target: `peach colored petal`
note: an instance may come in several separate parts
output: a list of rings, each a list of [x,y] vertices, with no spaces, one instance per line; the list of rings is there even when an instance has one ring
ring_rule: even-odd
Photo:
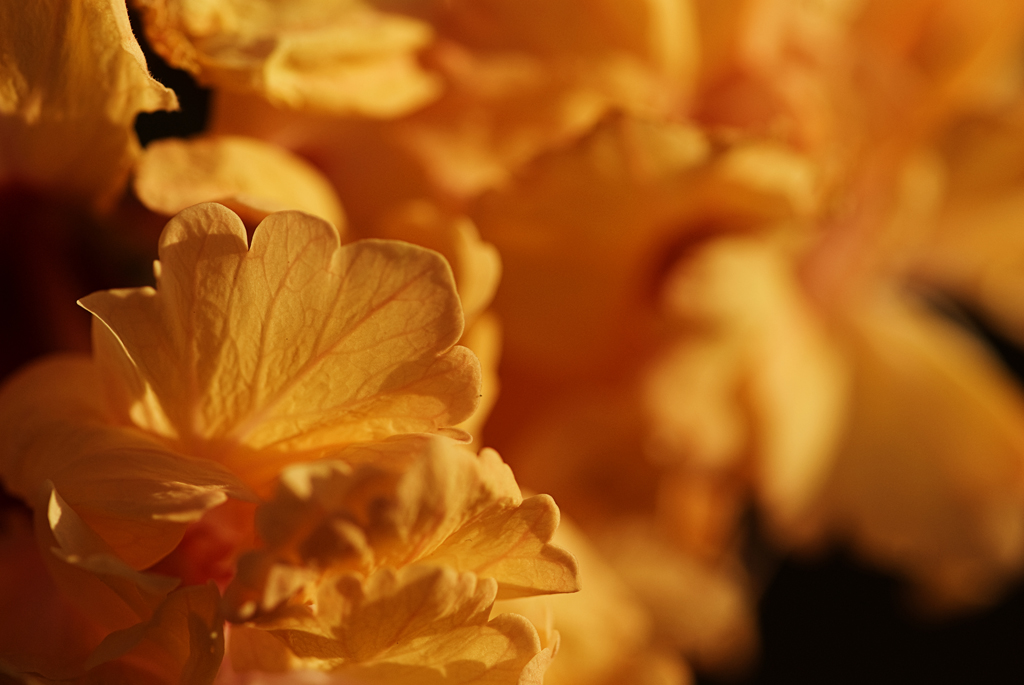
[[[526,616],[537,628],[543,645],[555,635],[559,636],[558,654],[545,675],[546,685],[625,684],[655,683],[681,685],[687,671],[677,655],[657,655],[652,647],[652,621],[647,611],[583,534],[564,518],[553,539],[558,545],[573,549],[585,574],[585,582],[579,593],[522,598],[495,602],[493,614],[510,612]],[[663,671],[665,675],[660,679],[654,673]]]
[[[550,497],[536,496],[523,500],[510,472],[493,450],[484,450],[479,457],[446,438],[415,437],[347,448],[332,456],[339,461],[321,461],[291,466],[282,473],[278,495],[257,513],[257,527],[268,548],[251,553],[241,560],[238,578],[227,592],[228,602],[243,619],[258,609],[271,610],[287,598],[300,595],[318,569],[357,570],[366,574],[382,566],[402,566],[415,562],[442,564],[497,580],[500,597],[559,592],[578,590],[577,563],[570,553],[548,543],[558,525],[558,511]]]
[[[92,654],[86,665],[90,670],[90,682],[153,682],[174,685],[181,683],[204,685],[214,682],[224,654],[223,622],[218,611],[219,593],[212,583],[205,586],[184,587],[172,592],[148,621],[109,635]]]
[[[122,560],[135,569],[146,568],[170,552],[180,541],[186,525],[229,497],[252,498],[238,479],[213,462],[181,456],[135,428],[113,425],[102,401],[99,372],[87,357],[69,356],[48,358],[29,366],[7,381],[0,392],[0,425],[5,426],[5,440],[0,448],[0,473],[8,490],[33,503],[45,482],[52,482],[63,498]]]
[[[1019,228],[1024,217],[1024,194],[1016,188],[992,197],[974,197],[951,204],[943,212],[937,230],[915,255],[914,273],[928,282],[976,307],[1002,331],[1019,341],[1024,341],[1024,305],[1019,294],[1024,286],[1024,238]]]
[[[133,36],[124,2],[117,0],[88,0],[77,2],[42,0],[28,4],[5,4],[0,10],[0,54],[5,55],[0,67],[0,183],[17,181],[104,205],[112,201],[121,188],[139,148],[132,125],[138,112],[177,108],[176,95],[150,77],[141,49]]]
[[[798,157],[733,146],[715,154],[705,134],[691,126],[617,118],[605,121],[583,141],[541,158],[522,176],[505,187],[481,196],[470,214],[484,238],[499,248],[505,268],[494,308],[505,324],[504,364],[516,372],[535,375],[537,383],[556,378],[588,378],[621,372],[621,361],[651,346],[656,334],[649,306],[651,292],[672,254],[713,235],[733,230],[751,231],[773,226],[800,234],[794,223],[814,198],[812,177]],[[749,172],[755,159],[775,165],[771,171]]]
[[[404,433],[439,431],[466,418],[476,408],[479,366],[466,348],[452,347],[462,333],[462,314],[449,269],[438,254],[400,242],[364,241],[341,247],[336,229],[321,220],[294,211],[271,215],[256,229],[251,250],[247,248],[244,228],[237,216],[218,204],[188,208],[169,223],[161,239],[158,287],[97,293],[81,300],[115,335],[123,347],[105,346],[114,358],[101,359],[108,373],[123,377],[122,394],[134,403],[124,409],[139,426],[181,441],[191,454],[227,459],[236,447],[292,451]]]
[[[456,427],[472,435],[475,444],[483,444],[482,431],[499,396],[501,384],[498,370],[501,355],[503,327],[498,316],[492,312],[488,311],[478,316],[474,322],[469,325],[459,342],[465,346],[479,359],[481,366],[481,374],[480,403],[475,413],[468,419]]]
[[[446,258],[452,268],[468,326],[489,306],[496,292],[501,275],[501,258],[494,246],[482,240],[475,226],[468,218],[446,216],[433,204],[422,200],[410,202],[385,216],[379,229],[374,232],[375,237],[404,240],[439,252]]]
[[[954,326],[893,295],[881,295],[853,312],[851,328],[856,373],[849,429],[821,504],[821,524],[835,533],[848,536],[863,553],[882,564],[910,573],[936,601],[957,604],[987,601],[1004,581],[1024,566],[1024,524],[1024,398],[985,350]]]
[[[661,459],[689,460],[700,468],[719,470],[739,469],[743,455],[753,454],[754,485],[773,523],[782,527],[793,523],[816,499],[828,472],[845,416],[849,369],[804,293],[791,266],[792,257],[768,241],[745,238],[720,238],[677,264],[667,278],[664,293],[666,314],[683,329],[663,361],[655,365],[648,378],[648,412],[662,448]]]
[[[374,117],[396,117],[435,99],[439,88],[435,78],[417,64],[414,53],[433,37],[429,26],[412,18],[377,10],[373,3],[354,0],[300,1],[283,4],[262,0],[253,3],[234,0],[194,3],[177,0],[144,0],[140,2],[148,36],[158,52],[173,65],[190,70],[204,84],[239,91],[257,92],[279,106],[344,114],[353,112]]]
[[[34,533],[30,513],[12,508],[0,513],[0,613],[5,619],[0,625],[0,673],[13,676],[17,673],[38,673],[52,678],[70,677],[88,657],[91,651],[103,638],[105,632],[56,587],[48,571]]]
[[[316,611],[294,604],[260,625],[284,642],[295,655],[309,667],[352,675],[360,681],[390,683],[478,683],[540,685],[554,648],[542,649],[535,627],[522,617],[507,613],[488,620],[496,589],[494,581],[444,567],[416,565],[396,570],[384,567],[364,580],[354,575],[344,575],[321,585],[316,596]]]
[[[280,148],[254,139],[237,136],[208,136],[189,140],[168,139],[151,143],[142,154],[135,166],[134,191],[145,206],[161,214],[173,215],[192,205],[213,201],[225,204],[255,224],[273,212],[289,209],[300,210],[328,220],[342,231],[345,223],[342,207],[328,182],[312,165]]]

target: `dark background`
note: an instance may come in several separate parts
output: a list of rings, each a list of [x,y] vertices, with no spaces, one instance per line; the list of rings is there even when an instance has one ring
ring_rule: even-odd
[[[1024,583],[1011,588],[1001,604],[991,609],[937,621],[920,618],[909,607],[904,586],[898,579],[867,567],[840,551],[816,560],[782,560],[774,570],[760,602],[761,655],[753,671],[745,677],[725,680],[699,675],[698,685],[813,684],[964,683],[979,684],[1024,683]],[[160,137],[192,135],[204,130],[210,96],[185,73],[170,68],[148,48],[140,31],[135,28],[154,76],[177,93],[183,111],[140,114],[135,127],[143,144]],[[998,352],[1018,378],[1024,378],[1024,355],[973,318],[972,329]]]

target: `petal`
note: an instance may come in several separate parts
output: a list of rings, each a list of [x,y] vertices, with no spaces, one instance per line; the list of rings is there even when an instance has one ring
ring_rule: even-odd
[[[110,635],[95,649],[87,663],[91,677],[100,682],[156,682],[174,685],[181,683],[204,685],[214,682],[224,654],[223,622],[218,612],[219,594],[215,586],[211,583],[205,586],[189,586],[173,591],[148,621]]]
[[[471,435],[475,444],[483,444],[482,432],[499,397],[501,385],[499,374],[503,329],[499,317],[491,311],[483,313],[471,324],[467,328],[459,342],[472,351],[480,362],[481,374],[480,403],[475,413],[456,427]]]
[[[783,169],[759,174],[746,173],[753,162],[733,163],[737,157],[757,158],[740,145],[715,155],[704,133],[691,126],[617,118],[605,121],[581,141],[540,158],[525,175],[479,198],[470,214],[484,238],[499,248],[504,266],[502,284],[493,306],[505,325],[504,364],[545,384],[556,378],[589,378],[621,368],[623,352],[648,348],[656,334],[648,312],[652,283],[661,275],[665,256],[722,231],[757,229],[790,221],[801,213],[788,182],[774,182],[776,177],[802,176]],[[796,155],[765,155],[778,166],[800,167],[802,162]],[[518,380],[506,374],[506,385]]]
[[[148,73],[143,54],[131,31],[125,3],[114,0],[86,0],[69,4],[60,0],[43,0],[30,4],[5,4],[0,10],[0,54],[5,55],[0,71],[0,184],[14,180],[103,203],[112,200],[125,181],[138,147],[133,127],[138,112],[178,108],[174,93],[154,80]]]
[[[408,203],[384,218],[380,227],[375,233],[376,237],[403,240],[437,251],[443,255],[452,267],[457,287],[467,322],[472,322],[493,300],[501,275],[501,259],[495,247],[481,239],[476,228],[468,218],[446,216],[434,205],[425,201],[414,201]]]
[[[0,624],[0,673],[7,673],[6,669],[22,673],[37,673],[50,678],[68,678],[75,674],[104,636],[104,631],[55,586],[41,555],[49,553],[37,544],[29,513],[6,507],[0,514],[0,614],[5,618]]]
[[[499,580],[499,599],[547,593],[571,593],[579,590],[578,567],[575,557],[561,548],[548,544],[559,522],[559,513],[553,499],[546,495],[538,495],[526,499],[517,508],[495,516],[482,517],[476,525],[464,526],[447,538],[436,550],[426,556],[425,560],[470,570],[480,577],[492,577]]]
[[[396,439],[370,446],[349,447],[334,456],[340,460],[290,466],[282,475],[278,496],[257,514],[257,525],[269,551],[256,553],[257,557],[324,568],[369,570],[384,565],[400,566],[423,560],[446,564],[460,571],[471,571],[480,577],[496,579],[502,597],[578,590],[578,569],[574,556],[548,543],[558,525],[559,511],[549,496],[535,496],[523,501],[509,469],[492,449],[478,456],[448,439],[423,437]],[[272,567],[252,561],[256,596],[264,594],[263,606],[274,605],[258,587],[274,588],[268,579]]]
[[[272,212],[290,209],[300,210],[328,220],[341,230],[345,223],[342,208],[328,181],[311,165],[281,148],[253,139],[236,136],[209,136],[189,140],[169,139],[150,143],[136,164],[134,186],[136,194],[147,208],[165,215],[173,215],[192,205],[212,201],[222,202],[256,224]]]
[[[663,459],[689,460],[700,468],[737,471],[745,455],[752,454],[755,486],[773,524],[782,528],[795,522],[818,495],[829,469],[845,416],[849,369],[805,294],[791,265],[793,257],[764,239],[719,238],[679,262],[665,280],[666,315],[681,329],[665,357],[648,376],[648,409],[664,451]]]
[[[0,389],[0,424],[4,427],[5,439],[0,447],[0,475],[9,489],[27,501],[34,501],[44,482],[52,482],[63,498],[120,559],[137,569],[146,568],[171,551],[181,539],[187,524],[230,497],[252,499],[247,489],[235,477],[215,463],[182,456],[137,430],[110,424],[111,416],[104,408],[98,371],[87,357],[68,356],[43,359],[18,373]]]
[[[962,331],[900,297],[888,294],[853,312],[852,329],[856,370],[852,410],[848,431],[829,484],[821,499],[821,524],[836,533],[846,535],[871,559],[913,575],[937,601],[955,604],[984,602],[1024,564],[1024,397],[986,350]]]
[[[676,654],[665,660],[655,655],[651,645],[653,621],[628,588],[579,529],[564,518],[553,540],[558,544],[573,549],[585,571],[586,582],[579,593],[531,597],[495,602],[494,613],[510,612],[526,616],[537,627],[543,645],[558,637],[558,653],[546,674],[545,682],[551,685],[574,683],[626,683],[633,685],[643,682],[682,683],[682,678],[669,678],[646,680],[639,676],[644,668],[663,668],[668,671],[686,668]]]
[[[491,449],[478,456],[448,439],[424,436],[397,438],[375,444],[349,447],[334,455],[339,459],[292,465],[282,473],[277,496],[257,511],[257,529],[266,546],[241,558],[238,573],[224,595],[231,615],[243,620],[275,610],[284,603],[306,595],[320,573],[354,571],[368,573],[382,566],[401,566],[427,560],[498,581],[499,595],[508,597],[578,590],[578,566],[573,555],[549,543],[558,522],[558,509],[547,495],[523,501],[509,469]]]
[[[436,253],[399,242],[362,241],[340,248],[337,230],[321,220],[294,211],[271,215],[257,228],[251,249],[247,251],[244,228],[236,215],[219,205],[209,204],[187,209],[169,223],[161,239],[158,288],[100,292],[81,300],[116,335],[132,364],[110,364],[109,374],[134,368],[139,378],[125,380],[124,387],[135,393],[132,416],[140,426],[181,439],[192,453],[226,460],[236,446],[286,451],[381,438],[391,434],[439,431],[471,414],[477,402],[480,368],[465,348],[451,348],[463,332],[461,311],[448,266]]]
[[[314,617],[304,607],[293,607],[291,612],[261,626],[282,640],[294,654],[319,668],[334,670],[371,682],[402,683],[540,683],[552,652],[542,648],[535,628],[523,617],[507,613],[488,621],[496,587],[493,581],[478,581],[474,575],[443,567],[419,565],[397,570],[383,568],[364,580],[350,574],[322,586],[317,598],[318,616]]]
[[[376,117],[395,117],[418,107],[436,97],[438,88],[435,78],[418,66],[414,53],[432,38],[429,26],[417,20],[376,10],[370,3],[335,0],[324,2],[305,0],[283,4],[267,1],[245,2],[222,0],[199,5],[178,0],[143,0],[140,4],[149,38],[158,52],[173,65],[191,71],[202,83],[238,91],[258,92],[276,105],[342,114],[353,112]]]
[[[712,563],[702,562],[679,550],[659,532],[653,522],[638,519],[605,531],[599,541],[600,547],[609,563],[646,607],[654,620],[655,632],[696,664],[710,670],[736,668],[753,657],[757,646],[756,612],[746,573],[731,552]]]

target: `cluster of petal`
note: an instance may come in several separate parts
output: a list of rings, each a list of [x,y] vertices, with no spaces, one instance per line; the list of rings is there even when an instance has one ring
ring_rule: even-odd
[[[15,182],[101,206],[109,205],[121,190],[139,148],[133,128],[137,113],[177,108],[177,97],[150,76],[141,50],[132,33],[125,4],[116,0],[48,1],[6,4],[0,10],[0,185]]]
[[[266,668],[272,663],[284,663],[398,682],[420,682],[432,672],[439,682],[537,682],[558,643],[542,649],[536,630],[523,617],[505,614],[490,618],[494,599],[577,591],[578,573],[574,556],[549,543],[558,525],[558,509],[545,494],[523,499],[510,470],[491,449],[478,455],[445,437],[400,437],[370,445],[349,447],[322,461],[291,466],[282,473],[277,495],[257,511],[257,529],[266,546],[240,559],[238,575],[225,594],[229,614],[249,628],[268,631],[280,640],[275,650],[253,648],[253,630],[233,633],[232,659],[235,669]]]
[[[230,498],[249,500],[272,483],[283,464],[318,458],[354,442],[379,440],[395,434],[448,432],[461,440],[465,434],[451,427],[472,413],[479,393],[479,367],[469,351],[453,346],[462,333],[461,309],[449,267],[438,254],[396,241],[365,241],[341,247],[337,230],[324,220],[296,212],[273,214],[258,226],[250,249],[242,220],[221,205],[191,207],[170,222],[162,235],[156,287],[95,293],[82,301],[94,314],[94,357],[71,355],[43,359],[10,379],[0,393],[0,423],[4,428],[0,467],[5,488],[33,508],[38,552],[52,582],[84,625],[64,661],[48,662],[58,638],[36,633],[36,661],[11,660],[8,667],[53,678],[101,677],[118,669],[147,669],[170,682],[210,682],[216,673],[223,647],[218,589],[210,584],[175,588],[180,580],[157,573],[158,563],[178,548],[188,528]]]

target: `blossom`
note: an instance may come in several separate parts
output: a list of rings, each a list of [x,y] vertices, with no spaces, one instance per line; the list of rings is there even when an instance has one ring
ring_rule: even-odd
[[[149,569],[177,548],[190,524],[200,523],[229,498],[248,500],[269,489],[283,465],[317,458],[352,443],[378,440],[401,433],[447,433],[462,440],[464,433],[448,427],[468,417],[477,402],[479,372],[473,355],[453,345],[462,332],[461,310],[448,267],[437,254],[404,243],[369,241],[341,247],[336,228],[321,220],[296,212],[270,215],[256,230],[250,249],[241,220],[221,205],[202,205],[182,212],[165,228],[156,265],[157,287],[95,293],[82,301],[94,314],[95,356],[72,355],[41,360],[9,380],[0,394],[0,419],[6,436],[0,448],[0,471],[6,488],[32,507],[40,553],[55,583],[96,627],[80,635],[89,658],[58,671],[39,668],[47,677],[74,678],[87,668],[132,662],[132,653],[154,638],[151,631],[184,630],[195,640],[213,635],[213,659],[220,640],[216,586],[175,587],[178,581]],[[179,650],[176,668],[155,667],[163,678],[197,665]],[[40,635],[38,645],[53,644]]]
[[[536,629],[520,615],[490,613],[494,599],[578,590],[576,559],[548,542],[558,524],[558,510],[549,496],[522,497],[510,471],[494,451],[484,450],[479,456],[446,438],[411,437],[347,448],[322,461],[289,467],[282,473],[277,495],[257,512],[257,528],[266,546],[240,559],[239,574],[225,593],[230,614],[245,624],[231,634],[233,668],[276,670],[288,665],[392,682],[420,682],[428,676],[443,682],[539,682],[558,642],[542,648]],[[279,638],[268,643],[261,630]]]

